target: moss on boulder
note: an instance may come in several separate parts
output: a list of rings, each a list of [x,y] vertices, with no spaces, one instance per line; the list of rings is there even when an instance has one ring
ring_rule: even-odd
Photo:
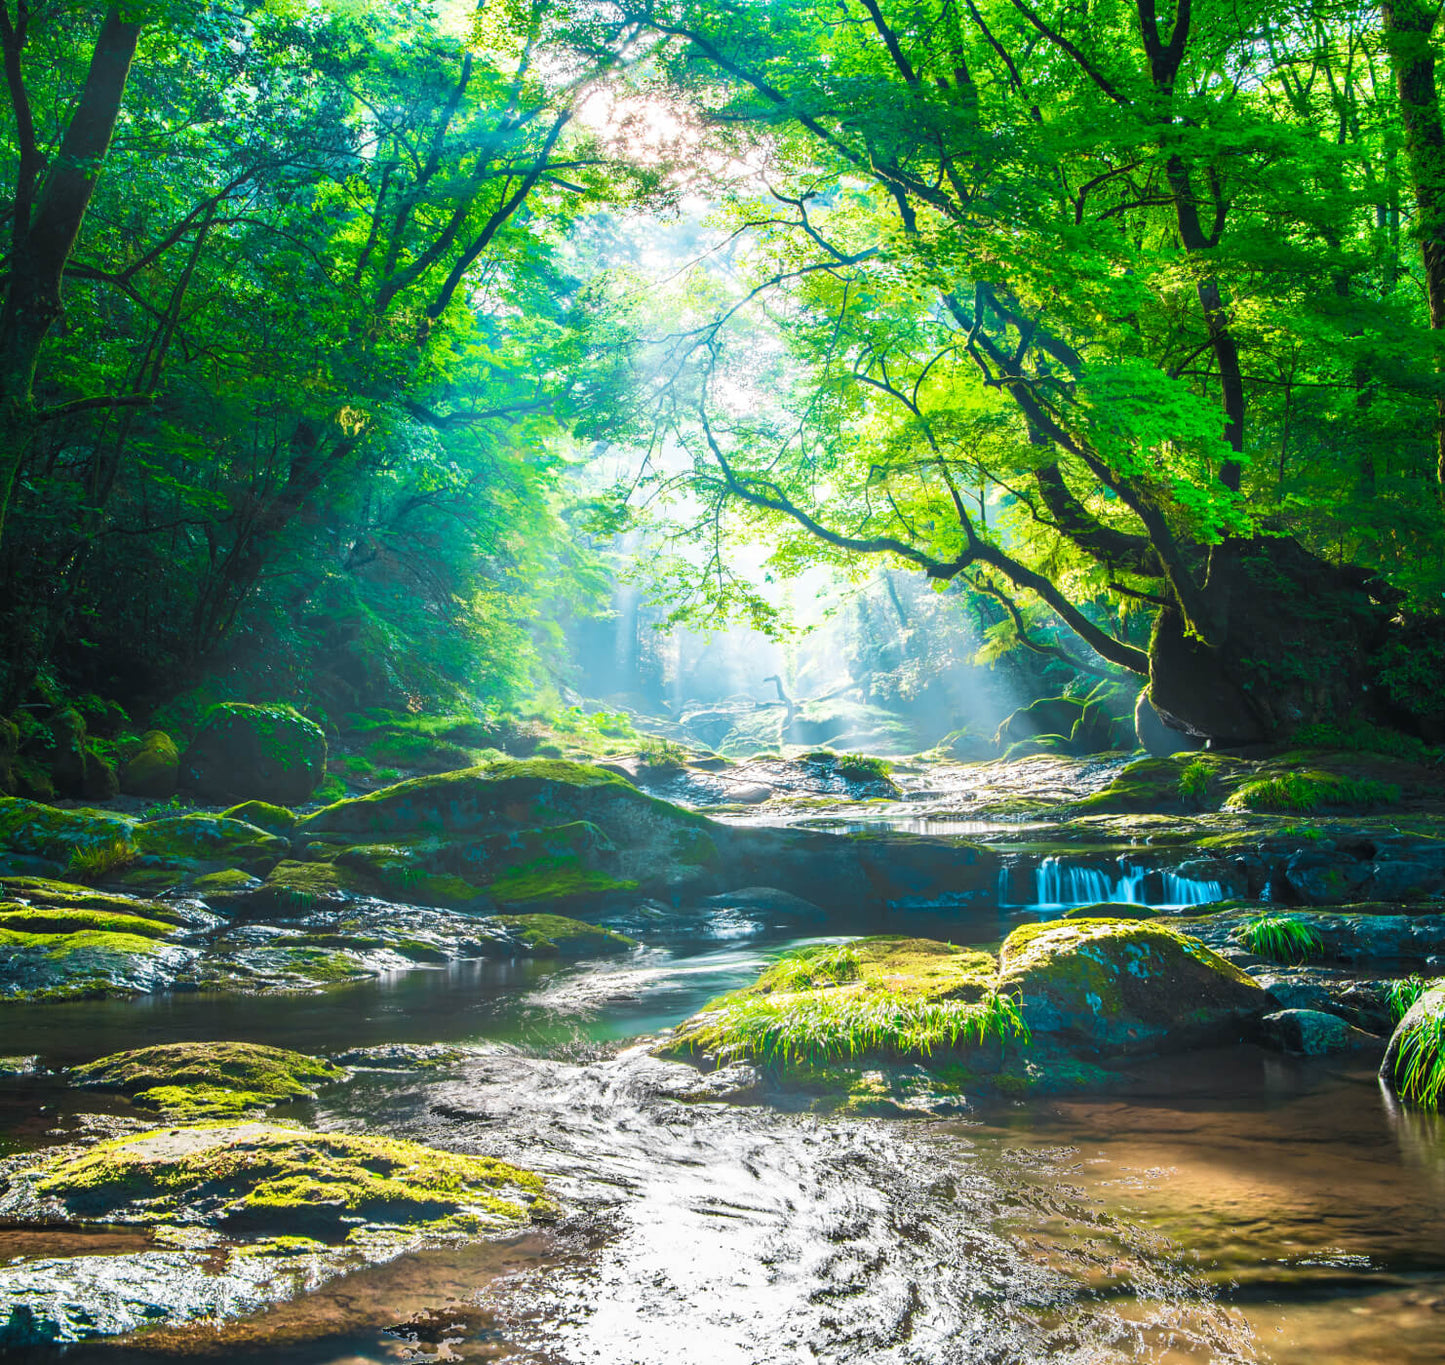
[[[18,797],[0,798],[0,847],[11,853],[41,857],[64,864],[75,850],[89,850],[131,839],[136,823],[132,818],[115,813],[84,808],[63,809]]]
[[[225,816],[190,814],[162,818],[137,825],[132,834],[133,842],[144,852],[165,858],[206,860],[237,859],[244,861],[283,857],[291,851],[289,841],[258,826]]]
[[[243,894],[250,911],[281,916],[304,914],[328,905],[339,905],[362,889],[356,877],[347,870],[329,862],[302,862],[286,860],[272,868],[260,886]]]
[[[290,1100],[315,1097],[315,1085],[343,1078],[346,1072],[328,1060],[280,1048],[237,1042],[190,1042],[159,1045],[112,1054],[71,1070],[72,1081],[81,1086],[127,1092],[137,1104],[180,1118],[223,1117],[265,1108]]]
[[[619,933],[561,916],[545,914],[501,915],[499,919],[527,956],[586,956],[627,951],[637,946],[636,941]]]
[[[120,774],[120,790],[126,793],[150,798],[168,798],[177,791],[180,757],[178,746],[168,733],[153,728],[142,735],[140,749],[124,764]]]
[[[1379,1073],[1380,1079],[1393,1093],[1406,1102],[1424,1109],[1438,1110],[1445,1106],[1445,1041],[1445,977],[1419,996],[1400,1020],[1391,1037]]]
[[[89,930],[107,933],[130,934],[146,938],[163,938],[174,932],[175,924],[144,918],[138,915],[101,909],[23,906],[18,904],[0,903],[0,930],[33,935],[69,935]]]
[[[1102,918],[1051,922],[1018,927],[1005,941],[1000,953],[1000,989],[1020,996],[1024,1018],[1034,1032],[1098,1055],[1125,1055],[1244,1037],[1272,1006],[1269,995],[1252,979],[1197,940],[1154,922]]]
[[[180,763],[180,785],[210,800],[258,800],[290,806],[307,800],[318,786],[326,770],[326,740],[322,729],[288,706],[223,703],[210,708]]]
[[[286,834],[297,824],[299,817],[287,807],[263,801],[247,801],[223,811],[224,818],[243,822],[260,828],[274,834]]]
[[[316,1132],[264,1122],[179,1125],[125,1136],[40,1161],[11,1178],[69,1218],[150,1225],[176,1221],[228,1231],[320,1234],[331,1239],[368,1225],[438,1233],[471,1233],[525,1222],[533,1211],[546,1206],[541,1177],[493,1158],[459,1155],[384,1136]]]

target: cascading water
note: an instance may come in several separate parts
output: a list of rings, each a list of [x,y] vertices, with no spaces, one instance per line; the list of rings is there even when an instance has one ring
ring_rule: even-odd
[[[1035,868],[1005,867],[1000,871],[999,904],[1005,908],[1056,911],[1096,904],[1135,904],[1158,908],[1180,908],[1206,904],[1224,898],[1226,890],[1220,881],[1196,878],[1144,866],[1121,856],[1110,870],[1109,866],[1091,865],[1054,856],[1043,859]]]

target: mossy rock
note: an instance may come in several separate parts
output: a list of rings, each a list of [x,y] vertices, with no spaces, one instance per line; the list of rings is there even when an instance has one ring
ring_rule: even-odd
[[[637,946],[636,940],[610,930],[561,916],[545,914],[499,915],[498,920],[528,956],[591,956],[628,951]]]
[[[12,903],[0,903],[0,930],[27,935],[70,935],[87,931],[134,935],[144,938],[165,938],[176,930],[176,924],[147,918],[131,913],[119,913],[109,909],[24,906]]]
[[[173,907],[158,901],[137,899],[123,895],[95,890],[89,887],[68,882],[29,876],[0,876],[0,889],[6,897],[24,901],[33,906],[109,911],[120,914],[138,915],[172,924],[183,923],[183,918]]]
[[[492,1158],[460,1155],[382,1136],[318,1132],[263,1122],[172,1126],[112,1139],[82,1152],[44,1158],[17,1173],[13,1180],[75,1219],[148,1225],[178,1220],[226,1231],[306,1233],[335,1237],[362,1225],[470,1233],[527,1222],[534,1208],[547,1208],[540,1176]]]
[[[289,841],[258,826],[225,816],[191,814],[168,817],[140,824],[133,830],[133,841],[143,852],[165,858],[215,860],[232,858],[246,860],[284,857],[291,850]]]
[[[1100,1055],[1144,1053],[1249,1036],[1258,1020],[1273,1007],[1269,996],[1256,982],[1196,939],[1154,922],[1099,918],[1026,925],[1012,931],[1000,952],[1000,989],[1019,996],[1029,1028],[1072,1047]]]
[[[360,834],[457,833],[560,824],[586,819],[609,831],[606,816],[616,822],[633,816],[672,813],[686,822],[689,815],[646,796],[623,778],[596,766],[555,759],[500,760],[455,772],[408,780],[367,795],[327,806],[301,822],[304,831]],[[706,823],[698,816],[689,823]]]
[[[157,1109],[174,1118],[224,1117],[269,1107],[289,1100],[314,1097],[316,1085],[345,1077],[345,1071],[328,1060],[285,1049],[239,1042],[185,1042],[164,1044],[112,1054],[71,1069],[71,1078],[78,1086],[123,1091],[143,1107]]]
[[[211,707],[181,761],[180,785],[210,800],[259,800],[288,806],[305,802],[316,789],[326,770],[326,742],[323,730],[288,706],[226,703]]]
[[[222,893],[243,892],[255,889],[261,885],[261,879],[238,869],[224,869],[197,877],[191,885],[193,890],[202,897],[213,894]]]
[[[262,801],[247,801],[223,811],[223,818],[240,821],[278,835],[288,833],[297,823],[299,818],[296,813],[286,807]]]
[[[635,891],[639,884],[634,880],[616,878],[605,872],[585,866],[580,859],[572,855],[563,855],[527,862],[511,868],[485,886],[484,893],[502,906],[544,902],[561,903],[581,898],[596,897],[614,893]]]
[[[146,934],[90,928],[68,933],[37,933],[0,928],[0,999],[56,1000],[144,994],[169,988],[196,956],[196,950],[173,945],[154,935],[156,922],[146,921]]]
[[[301,862],[286,860],[272,868],[260,886],[244,894],[247,906],[253,912],[283,916],[305,914],[328,905],[339,905],[362,889],[358,879],[346,869],[329,862]]]
[[[0,847],[13,853],[38,856],[64,863],[75,850],[91,850],[132,838],[137,823],[129,817],[114,813],[84,808],[63,809],[18,797],[0,798]]]

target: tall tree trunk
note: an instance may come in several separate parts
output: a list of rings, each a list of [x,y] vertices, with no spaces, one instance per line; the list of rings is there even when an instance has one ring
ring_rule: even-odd
[[[31,212],[17,213],[8,280],[0,310],[0,431],[5,445],[0,465],[0,539],[15,479],[39,425],[32,393],[41,346],[60,312],[63,275],[108,152],[142,25],[123,19],[119,5],[109,6],[95,43],[86,81],[57,153]],[[8,6],[0,34],[4,40],[7,80],[18,123],[28,126],[30,115],[19,63],[25,34],[10,24]],[[27,200],[32,187],[22,184],[18,202]]]
[[[1415,190],[1417,222],[1432,330],[1445,330],[1445,140],[1435,76],[1435,60],[1432,39],[1439,12],[1432,0],[1385,0],[1382,9],[1385,36],[1398,87],[1406,153]],[[1437,398],[1436,444],[1437,454],[1436,474],[1442,506],[1445,511],[1445,392]]]

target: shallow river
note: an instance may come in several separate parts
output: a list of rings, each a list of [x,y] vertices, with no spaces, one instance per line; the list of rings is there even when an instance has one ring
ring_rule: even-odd
[[[306,996],[162,998],[7,1008],[2,1051],[38,1052],[52,1066],[161,1040],[234,1038],[325,1052],[394,1041],[480,1045],[462,1066],[435,1073],[365,1072],[289,1114],[323,1127],[382,1130],[464,1150],[501,1153],[548,1174],[568,1211],[562,1223],[507,1240],[407,1257],[333,1283],[255,1319],[119,1344],[14,1353],[7,1358],[121,1365],[186,1356],[303,1365],[476,1360],[630,1365],[769,1365],[773,1362],[1266,1361],[1295,1365],[1437,1362],[1445,1357],[1445,1130],[1439,1121],[1392,1113],[1368,1069],[1291,1061],[1245,1048],[1150,1065],[1128,1095],[981,1104],[969,1122],[827,1120],[760,1107],[683,1101],[676,1068],[624,1043],[678,1021],[715,993],[746,982],[782,943],[722,938],[582,966],[474,963]],[[78,1105],[95,1111],[100,1097],[67,1091],[35,1081],[0,1085],[0,1130],[7,1144],[32,1145]],[[0,1231],[0,1256],[42,1253],[30,1238]]]

